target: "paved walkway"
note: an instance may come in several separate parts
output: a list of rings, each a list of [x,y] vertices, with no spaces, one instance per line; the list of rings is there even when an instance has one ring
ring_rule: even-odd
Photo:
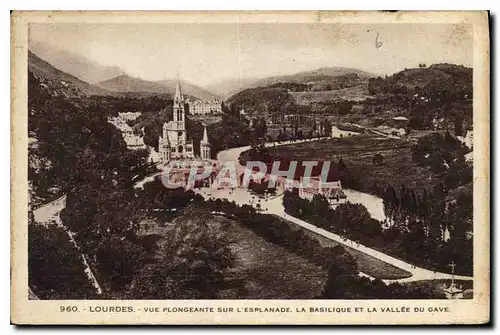
[[[386,283],[399,282],[399,283],[426,280],[440,280],[442,279],[451,280],[452,274],[436,272],[415,266],[409,263],[381,252],[320,228],[298,218],[289,215],[285,213],[283,205],[283,195],[272,197],[267,200],[253,195],[246,190],[238,188],[233,190],[229,189],[223,189],[219,190],[210,188],[195,189],[195,191],[205,198],[220,199],[226,199],[229,201],[233,201],[238,205],[242,205],[247,204],[259,209],[263,214],[272,214],[294,223],[302,227],[336,242],[354,249],[399,268],[412,274],[412,277],[394,280],[382,280]],[[473,280],[473,277],[455,275],[455,280]],[[360,274],[360,275],[373,278],[366,274]]]

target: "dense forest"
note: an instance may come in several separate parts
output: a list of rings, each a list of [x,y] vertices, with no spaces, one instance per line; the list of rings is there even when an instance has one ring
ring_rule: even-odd
[[[368,83],[368,91],[376,98],[367,100],[363,105],[365,115],[376,110],[380,113],[390,110],[395,110],[408,115],[410,120],[410,127],[417,129],[432,129],[434,120],[445,119],[449,124],[464,123],[467,130],[472,126],[472,69],[452,64],[435,64],[428,67],[423,66],[413,69],[406,69],[386,78],[371,78]],[[463,136],[460,131],[457,136]]]

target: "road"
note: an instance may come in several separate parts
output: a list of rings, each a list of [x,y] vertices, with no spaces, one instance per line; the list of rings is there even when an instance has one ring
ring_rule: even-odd
[[[76,249],[80,251],[80,249],[75,240],[73,232],[72,232],[64,226],[60,218],[60,213],[66,206],[66,195],[64,195],[59,198],[50,202],[40,206],[33,210],[34,220],[36,223],[46,225],[54,224],[63,229],[67,234],[69,239]],[[102,290],[90,267],[84,254],[82,252],[81,255],[82,263],[85,269],[85,273],[87,277],[92,284],[97,294],[102,294]]]

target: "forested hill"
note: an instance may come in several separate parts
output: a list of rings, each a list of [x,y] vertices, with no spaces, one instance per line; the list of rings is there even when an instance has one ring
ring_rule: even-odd
[[[343,81],[350,79],[365,80],[374,77],[375,75],[358,69],[339,67],[323,67],[315,70],[305,71],[290,75],[268,77],[258,80],[250,85],[253,87],[260,87],[274,85],[280,83],[290,83],[316,85],[341,85]]]
[[[461,91],[465,94],[472,92],[472,81],[473,69],[459,65],[441,63],[432,65],[427,68],[424,63],[417,68],[406,69],[385,78],[373,78],[369,80],[371,93],[377,93],[392,92],[399,89],[411,91],[429,90],[437,90],[441,87],[448,90],[454,88]]]
[[[288,75],[273,76],[264,78],[260,78],[228,79],[209,86],[210,90],[217,93],[225,98],[229,98],[245,90],[260,87],[266,87],[284,83],[288,83],[308,85],[312,86],[314,90],[325,89],[329,87],[335,89],[349,86],[346,85],[346,80],[356,80],[365,81],[369,78],[375,77],[375,75],[358,69],[339,67],[324,67],[313,70],[300,72]]]
[[[132,177],[144,171],[146,152],[127,150],[126,145],[119,131],[107,121],[108,107],[94,97],[88,97],[75,86],[62,84],[56,79],[59,73],[35,72],[28,70],[28,126],[30,141],[28,156],[28,179],[30,183],[30,200],[41,200],[31,206],[47,202],[63,194],[67,195],[66,209],[61,212],[61,218],[64,229],[54,225],[39,225],[34,223],[30,214],[29,237],[29,287],[42,299],[87,299],[95,297],[95,291],[88,280],[82,261],[82,254],[86,256],[91,269],[106,294],[114,278],[124,278],[129,274],[125,271],[114,275],[115,265],[122,270],[125,266],[122,257],[130,261],[136,259],[130,254],[141,248],[124,239],[135,214],[140,211],[130,204],[135,200],[132,190]],[[69,241],[67,230],[71,231],[75,242]],[[57,189],[59,194],[49,194],[51,189]],[[128,268],[135,269],[135,265]]]
[[[277,121],[281,115],[304,114],[319,114],[344,118],[349,122],[360,122],[371,127],[377,127],[397,116],[406,116],[410,121],[409,126],[414,129],[455,129],[455,134],[459,136],[472,127],[472,82],[473,70],[467,67],[451,64],[436,64],[428,66],[419,63],[417,68],[405,69],[389,76],[373,78],[355,71],[351,73],[342,73],[335,77],[329,77],[327,72],[310,73],[291,77],[289,82],[285,77],[281,77],[282,82],[246,89],[233,95],[226,102],[234,111],[243,109],[252,115],[265,114]]]
[[[123,174],[115,174],[125,167],[135,167],[143,163],[144,153],[128,151],[120,133],[114,126],[107,122],[107,117],[115,113],[111,108],[121,108],[126,102],[131,103],[130,99],[125,100],[114,97],[87,96],[77,86],[58,78],[72,79],[69,75],[50,67],[47,62],[37,63],[40,59],[30,53],[31,60],[36,64],[28,69],[28,125],[29,137],[37,144],[29,147],[29,178],[33,185],[33,191],[38,196],[43,196],[44,192],[52,187],[58,187],[63,191],[77,188],[80,183],[88,184],[92,182],[103,183],[101,178],[106,178],[115,173],[114,179],[119,178],[125,183],[131,178],[132,169]],[[108,99],[113,99],[114,104],[110,103]],[[131,162],[137,159],[137,164]],[[39,65],[43,65],[42,71]]]
[[[409,118],[411,127],[417,129],[433,129],[435,120],[440,120],[444,124],[456,124],[455,135],[463,135],[463,130],[471,127],[472,119],[473,69],[459,65],[447,64],[436,64],[428,67],[421,63],[419,68],[403,70],[385,78],[371,78],[368,83],[368,92],[376,98],[367,100],[366,107],[381,112],[393,110]]]
[[[53,95],[63,95],[67,97],[79,97],[83,95],[111,95],[112,93],[107,90],[85,82],[71,75],[56,68],[30,51],[28,51],[28,70],[41,81],[42,86],[49,86]]]
[[[290,114],[295,113],[305,106],[297,106],[296,92],[298,94],[305,92],[324,94],[326,96],[330,96],[330,100],[335,100],[339,90],[361,86],[366,87],[368,80],[372,75],[366,72],[360,70],[347,68],[339,68],[322,68],[312,71],[302,72],[292,75],[271,77],[259,80],[251,84],[251,87],[236,93],[227,100],[228,104],[255,114],[274,114],[279,113]]]

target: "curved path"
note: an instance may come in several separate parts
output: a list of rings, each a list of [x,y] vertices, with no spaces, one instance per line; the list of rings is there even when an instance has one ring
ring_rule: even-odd
[[[60,217],[60,213],[66,206],[66,194],[59,198],[50,202],[40,206],[33,210],[34,220],[37,223],[47,226],[50,224],[55,224],[66,232],[71,242],[76,249],[80,252],[80,249],[76,242],[74,238],[74,234],[63,225]],[[85,274],[92,284],[97,294],[102,294],[102,290],[90,267],[84,254],[81,252],[82,263],[85,269]]]

